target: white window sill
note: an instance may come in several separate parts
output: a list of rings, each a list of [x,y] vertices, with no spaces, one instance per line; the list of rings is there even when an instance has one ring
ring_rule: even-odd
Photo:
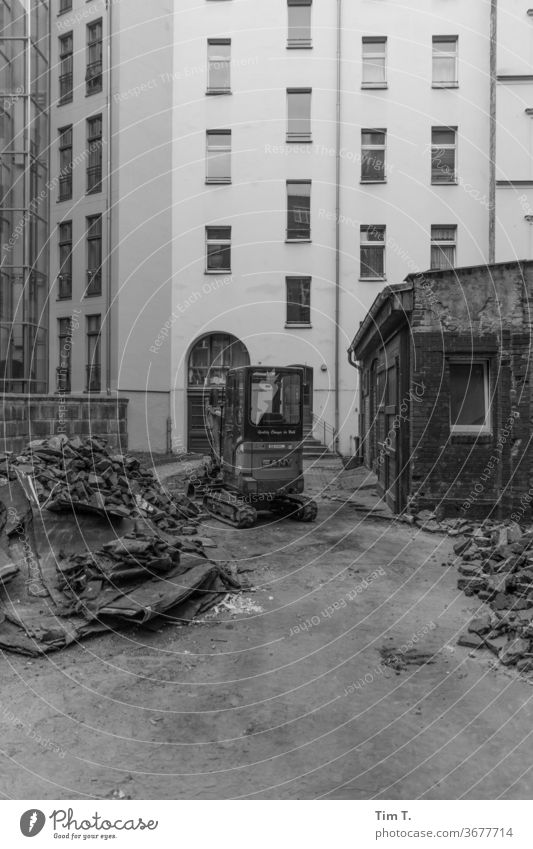
[[[312,329],[312,325],[313,324],[309,323],[286,322],[285,325],[285,329],[289,329],[293,328],[300,329]]]
[[[286,139],[286,144],[308,144],[313,142],[311,136],[302,136],[297,138],[293,137],[292,138],[288,137]]]
[[[459,185],[457,180],[442,182],[438,181],[436,182],[432,180],[431,183],[432,186],[455,186]]]
[[[294,239],[286,238],[284,243],[291,244],[301,244],[310,243],[312,242],[311,238],[301,239]]]
[[[302,43],[292,42],[288,41],[286,47],[291,50],[296,49],[312,49],[312,45],[311,41]]]
[[[492,432],[489,428],[477,427],[467,428],[469,427],[464,427],[450,426],[450,432],[452,436],[465,436],[474,437],[483,436],[488,437],[492,436]]]
[[[359,282],[386,282],[387,278],[385,277],[360,277],[358,278]]]
[[[210,96],[225,95],[231,95],[232,93],[231,89],[218,90],[212,89],[207,89],[206,91],[206,95]]]
[[[226,178],[228,179],[206,179],[205,182],[206,185],[228,185],[232,183],[231,178]]]
[[[231,269],[210,270],[206,269],[203,274],[210,275],[225,275],[232,274],[232,273]]]
[[[387,179],[375,180],[367,180],[361,179],[360,182],[361,185],[365,185],[370,184],[370,185],[377,184],[385,184],[387,183]]]
[[[388,83],[380,83],[362,82],[361,87],[363,89],[372,89],[377,90],[384,89],[388,89]]]
[[[449,83],[443,82],[442,83],[436,82],[432,82],[432,88],[437,89],[455,89],[459,88],[458,82],[447,82]]]

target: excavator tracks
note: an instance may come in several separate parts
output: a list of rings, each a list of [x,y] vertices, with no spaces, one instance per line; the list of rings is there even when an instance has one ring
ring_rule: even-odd
[[[204,495],[203,504],[210,514],[214,516],[218,519],[238,529],[250,528],[257,522],[257,511],[252,506],[237,495],[227,490],[223,489],[218,491],[209,491]]]

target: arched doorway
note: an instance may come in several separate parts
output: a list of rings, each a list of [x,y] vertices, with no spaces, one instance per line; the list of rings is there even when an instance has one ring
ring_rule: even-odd
[[[205,391],[207,387],[219,386],[223,392],[228,369],[251,364],[246,346],[236,337],[229,334],[216,333],[206,335],[197,340],[190,351],[188,363],[188,378],[187,400],[188,406],[187,443],[189,452],[209,453],[210,447],[206,430],[204,413],[205,403]]]

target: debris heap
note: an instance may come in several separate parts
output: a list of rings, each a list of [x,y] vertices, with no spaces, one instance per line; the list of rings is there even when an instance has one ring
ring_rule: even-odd
[[[113,517],[126,518],[136,515],[149,518],[163,530],[178,530],[181,522],[196,517],[200,512],[198,506],[182,494],[171,494],[163,488],[151,470],[142,467],[136,458],[123,454],[111,452],[106,442],[96,437],[70,439],[62,435],[31,442],[21,455],[15,456],[7,454],[0,455],[0,476],[13,481],[17,476],[29,478],[40,506],[54,511],[73,510],[90,511]]]
[[[533,531],[524,531],[516,524],[509,526],[491,522],[487,522],[461,537],[454,546],[459,571],[458,588],[468,596],[475,596],[488,605],[487,610],[472,620],[468,627],[468,631],[460,636],[458,643],[474,649],[490,649],[505,666],[516,665],[520,671],[533,671]]]

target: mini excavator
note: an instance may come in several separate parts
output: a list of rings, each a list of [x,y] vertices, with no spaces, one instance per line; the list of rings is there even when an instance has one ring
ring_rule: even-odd
[[[295,367],[247,366],[228,370],[223,403],[219,399],[220,389],[210,388],[206,414],[212,457],[200,476],[189,478],[187,494],[192,497],[203,495],[204,506],[211,515],[237,528],[248,528],[256,523],[259,512],[267,511],[279,517],[287,517],[300,522],[312,522],[317,516],[317,502],[303,495],[303,370]]]

